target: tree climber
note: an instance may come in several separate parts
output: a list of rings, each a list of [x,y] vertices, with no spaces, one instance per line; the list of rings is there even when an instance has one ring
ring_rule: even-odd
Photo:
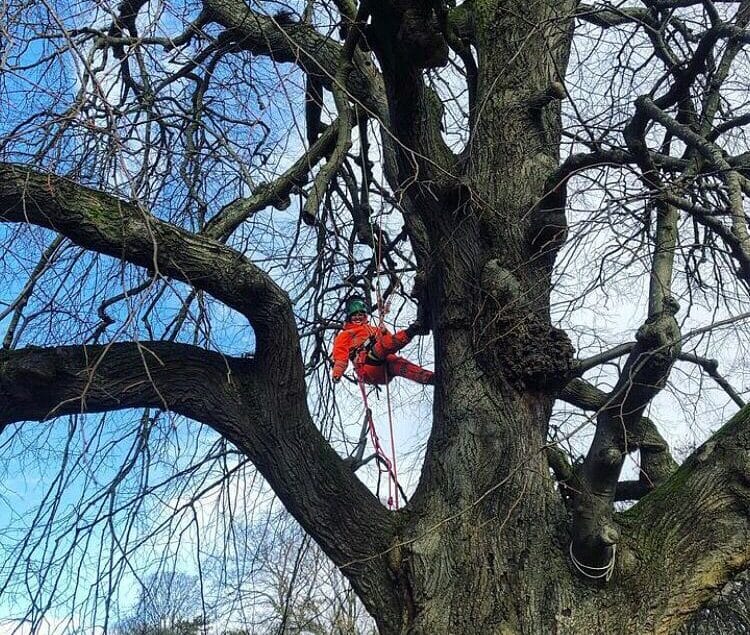
[[[354,296],[347,302],[346,309],[347,321],[334,340],[333,353],[334,364],[332,372],[333,381],[338,383],[348,366],[349,360],[353,361],[358,378],[366,384],[385,384],[397,375],[425,385],[434,385],[434,373],[394,354],[408,344],[415,336],[427,334],[428,329],[418,320],[405,329],[392,334],[386,328],[373,326],[368,323],[367,307],[363,299]]]

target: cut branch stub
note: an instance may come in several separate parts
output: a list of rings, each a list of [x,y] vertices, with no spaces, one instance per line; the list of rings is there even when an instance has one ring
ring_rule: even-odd
[[[591,566],[603,566],[612,558],[611,546],[617,541],[610,540],[615,536],[613,514],[619,478],[628,448],[628,439],[640,422],[645,408],[666,383],[671,368],[679,352],[679,328],[674,317],[677,305],[670,297],[664,300],[665,310],[647,319],[636,335],[637,341],[626,362],[619,379],[599,413],[594,439],[580,470],[580,490],[575,494],[573,510],[573,549],[580,559]],[[663,468],[668,471],[672,466],[665,464]]]

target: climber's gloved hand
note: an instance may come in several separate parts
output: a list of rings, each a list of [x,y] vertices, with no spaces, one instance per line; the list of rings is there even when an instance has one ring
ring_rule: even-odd
[[[418,320],[411,324],[406,328],[406,332],[409,337],[412,338],[419,335],[427,335],[430,331],[429,327],[422,322]]]

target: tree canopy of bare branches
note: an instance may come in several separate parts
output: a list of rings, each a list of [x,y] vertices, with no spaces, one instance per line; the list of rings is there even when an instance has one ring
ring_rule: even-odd
[[[7,466],[58,464],[38,509],[6,527],[0,584],[30,621],[67,606],[106,631],[110,605],[123,576],[147,577],[136,561],[144,549],[163,556],[177,543],[196,541],[198,575],[204,576],[206,499],[233,516],[271,514],[264,484],[338,569],[383,633],[675,633],[745,572],[750,564],[750,419],[743,388],[750,284],[749,1],[683,0],[576,2],[569,0],[308,0],[286,4],[268,0],[8,0],[0,5],[0,281],[0,448]],[[406,505],[397,511],[384,507],[364,473],[355,385],[332,386],[328,349],[348,296],[380,297],[395,323],[417,313],[429,329],[437,384],[414,398],[432,398],[431,417]],[[228,545],[238,525],[213,517],[224,572],[245,557]],[[703,431],[696,448],[673,453],[668,441],[674,421]],[[95,551],[95,574],[77,574]],[[33,566],[36,582],[22,581]]]

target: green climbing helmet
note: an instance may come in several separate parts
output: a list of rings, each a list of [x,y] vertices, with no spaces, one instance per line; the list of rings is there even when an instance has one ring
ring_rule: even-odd
[[[348,300],[346,307],[346,311],[347,317],[357,313],[367,313],[367,307],[363,299],[355,297]]]

